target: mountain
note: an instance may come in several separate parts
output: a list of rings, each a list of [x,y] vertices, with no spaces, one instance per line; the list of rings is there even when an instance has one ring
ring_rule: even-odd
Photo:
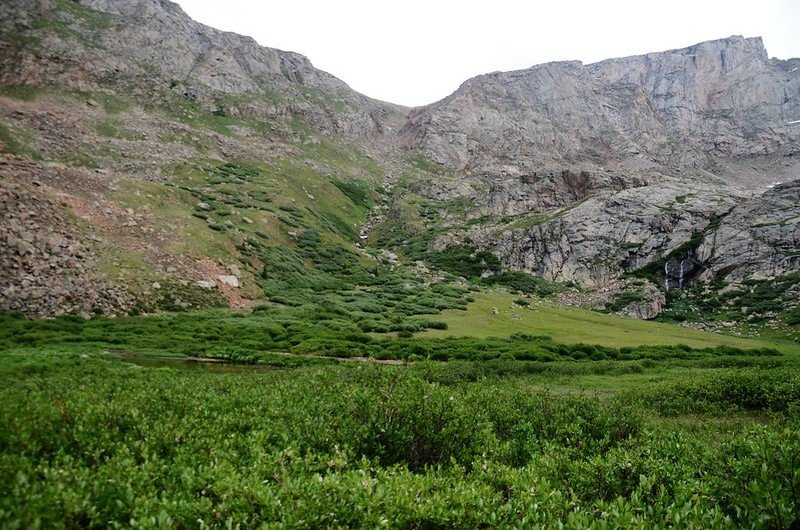
[[[760,38],[731,37],[681,49],[584,65],[579,62],[550,63],[519,71],[492,73],[468,80],[451,97],[410,112],[400,135],[406,148],[417,150],[458,174],[457,184],[435,180],[418,187],[427,199],[471,200],[469,220],[456,226],[443,226],[430,245],[437,251],[465,238],[497,254],[505,266],[555,280],[573,280],[587,287],[615,290],[626,275],[642,276],[663,285],[697,278],[697,282],[759,280],[796,273],[800,266],[795,185],[774,186],[800,178],[800,60],[770,60]],[[653,303],[650,318],[661,312],[661,303]]]
[[[297,54],[259,46],[253,39],[199,25],[168,0],[10,0],[0,5],[0,196],[5,214],[0,230],[1,309],[41,316],[75,313],[117,314],[226,305],[326,303],[315,296],[337,288],[343,303],[385,271],[399,284],[434,285],[464,279],[554,293],[564,301],[645,318],[739,322],[743,316],[784,328],[796,310],[800,266],[797,185],[800,174],[800,59],[770,60],[760,38],[731,37],[681,49],[589,64],[561,62],[474,77],[442,101],[413,109],[369,99]],[[772,305],[753,301],[761,291],[772,293]]]
[[[174,94],[198,101],[211,110],[242,112],[263,118],[302,116],[318,129],[336,133],[366,136],[380,130],[406,109],[375,101],[353,91],[342,81],[313,67],[307,58],[299,54],[259,46],[252,38],[216,30],[193,21],[173,2],[95,0],[81,3],[49,0],[13,0],[3,4],[2,15],[7,44],[3,65],[3,82],[7,84],[52,85],[72,90],[90,91],[101,87],[129,90],[136,94],[151,94],[158,97]],[[237,108],[235,98],[247,94],[260,96],[249,100],[246,108]]]
[[[800,131],[795,122],[800,119],[800,61],[770,60],[760,38],[732,37],[681,49],[584,65],[579,62],[547,63],[526,70],[488,74],[471,79],[444,100],[412,112],[403,131],[409,144],[426,152],[434,160],[458,169],[499,173],[582,164],[610,168],[652,168],[654,164],[709,166],[717,158],[794,152]]]

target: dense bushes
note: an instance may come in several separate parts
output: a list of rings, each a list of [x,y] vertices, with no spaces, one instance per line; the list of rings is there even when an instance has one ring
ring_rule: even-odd
[[[674,415],[692,413],[713,412],[726,412],[731,410],[786,412],[800,403],[800,371],[796,368],[784,368],[780,370],[723,370],[708,374],[688,376],[679,380],[665,382],[651,387],[644,391],[638,390],[634,393],[649,406],[663,414]]]
[[[0,357],[0,371],[6,383],[0,390],[0,526],[7,528],[40,526],[126,526],[159,527],[227,526],[255,527],[265,523],[285,527],[436,527],[585,526],[601,524],[618,527],[665,526],[786,528],[798,523],[800,432],[791,412],[771,426],[727,427],[724,422],[706,422],[703,429],[684,429],[650,418],[647,386],[616,399],[534,392],[525,378],[493,379],[471,383],[455,377],[448,386],[431,381],[446,368],[466,370],[467,363],[410,367],[349,366],[249,373],[217,373],[146,369],[89,356],[33,354]],[[733,371],[724,373],[721,396],[745,380],[773,389],[781,377],[768,371],[749,374]],[[717,377],[697,377],[694,388],[714,386]]]
[[[740,350],[724,346],[696,349],[684,345],[668,346],[645,346],[616,348],[587,344],[558,344],[546,336],[518,333],[506,338],[487,338],[453,337],[440,339],[404,336],[398,338],[378,337],[365,333],[371,331],[413,332],[428,328],[445,327],[442,323],[414,318],[403,320],[375,320],[372,309],[364,305],[364,299],[357,298],[346,307],[342,302],[331,300],[322,305],[310,304],[291,309],[260,308],[252,316],[225,312],[210,312],[202,314],[178,314],[144,317],[84,320],[73,317],[36,321],[10,316],[0,316],[0,348],[57,346],[75,349],[105,349],[214,357],[243,362],[273,362],[269,352],[292,353],[301,355],[409,360],[430,359],[441,361],[506,359],[544,364],[559,361],[705,361],[710,366],[735,366],[739,362],[751,367],[754,361],[780,363],[781,356],[777,351],[769,349]],[[360,315],[355,322],[350,321],[354,307],[360,307]]]
[[[501,268],[500,261],[492,252],[485,250],[480,251],[468,246],[453,246],[438,252],[430,252],[425,257],[429,264],[456,276],[460,276],[468,279],[481,277],[482,274],[499,272]]]
[[[356,205],[365,209],[371,208],[374,202],[370,197],[370,191],[365,184],[358,182],[348,182],[335,180],[331,182],[336,187]]]
[[[378,371],[374,378],[364,381],[349,404],[350,411],[359,427],[352,439],[353,448],[357,454],[374,458],[382,465],[404,464],[413,470],[456,462],[469,466],[477,456],[491,446],[492,427],[476,414],[465,401],[462,391],[456,395],[421,380],[401,378],[393,374],[386,378]]]
[[[413,332],[442,325],[415,318],[424,315],[436,314],[446,309],[465,309],[467,289],[443,284],[425,285],[413,269],[401,267],[391,269],[366,260],[362,256],[340,244],[327,242],[319,230],[307,229],[298,234],[295,240],[296,248],[289,246],[270,246],[258,241],[250,241],[239,249],[246,255],[252,255],[265,264],[258,282],[270,300],[288,306],[303,307],[303,318],[330,329],[359,329],[363,332],[385,333],[407,331]]]
[[[542,278],[531,274],[517,271],[506,271],[488,276],[479,280],[480,284],[489,286],[498,285],[503,285],[514,291],[541,296],[548,296],[556,292],[558,285]]]

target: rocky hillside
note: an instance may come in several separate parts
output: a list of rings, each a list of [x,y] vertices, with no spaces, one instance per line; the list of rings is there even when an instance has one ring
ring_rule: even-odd
[[[578,62],[549,63],[521,71],[489,74],[470,79],[445,100],[410,111],[400,139],[410,149],[419,150],[458,176],[450,182],[434,179],[412,187],[446,218],[453,202],[468,201],[471,210],[460,221],[428,223],[435,233],[428,246],[438,251],[469,240],[478,248],[491,249],[505,266],[557,281],[572,280],[585,287],[615,292],[630,286],[624,277],[639,276],[666,288],[721,281],[735,282],[790,274],[798,270],[798,207],[791,185],[775,185],[800,179],[800,60],[770,60],[760,39],[733,37],[681,49],[584,65]],[[651,318],[663,311],[663,296],[655,295],[643,316]],[[610,305],[608,295],[598,306]]]
[[[562,300],[645,318],[685,315],[691,304],[705,304],[707,314],[735,320],[739,306],[710,311],[709,294],[772,282],[789,301],[799,263],[797,180],[800,176],[800,60],[770,60],[760,40],[732,37],[682,49],[596,63],[562,62],[475,77],[442,101],[414,110],[370,99],[316,68],[304,56],[260,46],[250,38],[203,27],[168,0],[11,0],[0,4],[0,199],[6,204],[0,232],[2,310],[19,310],[35,316],[100,312],[108,314],[227,305],[239,307],[291,301],[284,296],[306,280],[328,287],[337,275],[356,270],[368,277],[385,268],[427,285],[448,278],[436,269],[472,280],[560,293]],[[759,313],[781,322],[783,312],[763,307]]]
[[[559,168],[582,164],[614,169],[671,164],[689,164],[700,167],[713,166],[714,158],[761,155],[778,152],[793,153],[800,133],[800,61],[770,60],[760,38],[731,37],[682,49],[585,65],[579,62],[547,63],[526,70],[488,74],[471,79],[444,100],[411,112],[403,131],[407,143],[426,152],[433,160],[460,170],[528,174],[532,170]]]
[[[313,67],[305,56],[260,46],[251,38],[216,30],[193,21],[175,4],[166,0],[95,0],[79,2],[68,0],[11,0],[0,5],[0,17],[4,39],[0,82],[11,85],[49,85],[70,90],[90,91],[102,88],[128,91],[144,97],[167,98],[173,94],[198,102],[201,108],[222,113],[245,114],[265,119],[301,117],[318,129],[336,133],[369,136],[391,128],[404,108],[370,99],[352,90],[342,81]]]
[[[261,47],[249,38],[212,29],[192,21],[176,4],[160,0],[89,2],[65,0],[13,1],[0,4],[0,186],[5,207],[0,230],[2,310],[19,310],[35,316],[102,313],[109,314],[228,305],[239,307],[263,302],[263,253],[274,247],[292,250],[302,230],[319,230],[331,242],[352,248],[359,227],[383,179],[383,170],[372,152],[403,120],[404,108],[366,98],[297,54]]]

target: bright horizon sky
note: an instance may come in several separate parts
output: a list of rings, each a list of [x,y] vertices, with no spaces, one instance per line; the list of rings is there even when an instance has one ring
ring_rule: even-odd
[[[253,37],[259,44],[306,55],[316,67],[331,73],[366,96],[408,106],[424,105],[446,97],[467,79],[483,73],[521,69],[549,61],[578,60],[589,63],[612,58],[685,47],[696,43],[736,35],[761,36],[770,56],[785,59],[800,56],[800,0],[674,0],[670,2],[558,0],[553,2],[497,0],[491,2],[416,0],[395,3],[359,0],[286,0],[281,2],[248,0],[177,0],[184,10],[197,21],[216,28]]]

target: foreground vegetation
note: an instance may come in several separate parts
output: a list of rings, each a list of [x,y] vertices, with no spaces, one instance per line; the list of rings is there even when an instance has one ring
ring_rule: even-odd
[[[399,332],[397,337],[363,332],[358,324],[347,320],[349,314],[326,310],[313,303],[295,308],[265,307],[250,315],[223,311],[194,314],[182,313],[143,317],[85,320],[76,317],[31,321],[21,316],[0,316],[0,350],[24,348],[39,350],[56,348],[60,351],[135,353],[208,357],[240,362],[282,366],[296,363],[296,358],[350,358],[357,357],[411,361],[428,360],[475,360],[508,359],[545,363],[578,360],[717,362],[724,366],[730,359],[743,357],[772,365],[784,363],[790,357],[780,354],[795,352],[788,343],[743,341],[736,344],[746,349],[726,345],[730,338],[720,337],[718,342],[700,342],[695,348],[679,341],[681,337],[691,339],[693,334],[682,335],[660,342],[657,336],[641,345],[616,347],[588,342],[556,342],[547,334],[518,332],[502,337],[415,336],[409,332]],[[572,325],[573,337],[584,339],[597,337],[589,332],[593,324],[567,320]],[[431,320],[424,326],[435,327],[443,323]],[[597,314],[583,312],[592,318]],[[700,338],[715,336],[705,333]],[[656,331],[660,325],[650,325]],[[600,334],[609,330],[600,328]]]
[[[511,294],[474,292],[439,285],[421,293],[383,282],[377,292],[389,309],[376,315],[364,303],[368,288],[351,297],[343,289],[327,301],[286,282],[283,289],[303,304],[261,307],[251,314],[220,311],[88,320],[72,317],[32,321],[18,315],[0,315],[0,374],[7,383],[0,391],[0,527],[239,527],[310,528],[579,527],[641,527],[664,526],[785,528],[800,520],[800,360],[789,343],[748,341],[554,306],[530,297],[521,306]],[[403,328],[394,336],[365,332],[364,324],[378,317],[391,324],[428,323],[420,328],[440,328],[418,336]],[[163,356],[216,358],[245,364],[195,363],[190,371]]]
[[[145,368],[99,354],[24,352],[18,349],[0,356],[3,384],[0,395],[0,526],[7,528],[48,527],[277,527],[298,528],[359,527],[433,528],[448,527],[642,527],[663,526],[788,528],[800,521],[800,407],[800,370],[793,358],[779,368],[668,370],[663,363],[651,362],[632,375],[581,376],[575,367],[597,365],[593,361],[562,362],[549,374],[527,374],[528,362],[507,359],[387,366],[360,363],[234,373]],[[623,391],[594,393],[592,387],[609,386],[618,378],[627,380]],[[631,361],[607,361],[624,372]],[[556,379],[560,389],[547,388]]]

